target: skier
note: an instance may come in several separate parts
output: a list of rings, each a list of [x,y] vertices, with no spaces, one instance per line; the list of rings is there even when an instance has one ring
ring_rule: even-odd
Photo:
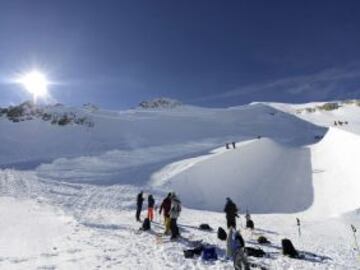
[[[230,149],[229,144],[230,143],[226,143],[226,149]]]
[[[171,236],[171,240],[175,239],[180,235],[179,233],[179,229],[177,225],[177,220],[180,214],[181,210],[181,203],[175,193],[173,193],[171,197],[171,201],[170,218]]]
[[[141,212],[144,199],[143,196],[143,191],[141,191],[137,196],[137,205],[136,216],[136,220],[139,222],[141,222],[140,217]]]
[[[150,194],[148,197],[148,214],[147,218],[148,217],[150,221],[153,221],[154,215],[154,209],[155,201],[152,195]]]
[[[237,215],[238,210],[236,205],[228,196],[226,199],[227,201],[225,206],[224,211],[226,214],[227,224],[227,228],[234,227],[232,228],[236,229],[236,217],[238,217],[238,213]]]
[[[164,210],[163,214],[164,216],[165,234],[169,234],[170,232],[170,218],[171,200],[171,193],[168,193],[167,197],[162,201],[159,212],[159,215],[161,215],[162,210]]]
[[[232,142],[233,149],[237,148],[236,147],[236,142]]]

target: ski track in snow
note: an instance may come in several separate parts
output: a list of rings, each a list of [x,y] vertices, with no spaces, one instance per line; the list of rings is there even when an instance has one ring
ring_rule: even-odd
[[[134,221],[134,201],[138,188],[131,186],[118,185],[110,186],[99,186],[50,181],[38,177],[35,172],[27,172],[12,170],[3,170],[0,175],[1,193],[3,197],[15,197],[21,201],[30,199],[41,207],[49,205],[55,207],[55,212],[64,217],[72,216],[76,219],[65,224],[65,228],[71,231],[61,235],[65,239],[55,243],[56,251],[49,246],[44,245],[42,253],[32,256],[12,256],[0,258],[0,266],[9,269],[67,269],[71,268],[82,269],[224,269],[233,269],[231,262],[218,261],[214,263],[205,263],[199,259],[191,260],[183,258],[182,250],[191,247],[188,242],[169,242],[166,236],[159,241],[156,235],[144,232],[138,235],[137,230],[140,225]],[[305,268],[324,269],[352,269],[357,262],[355,252],[352,248],[351,241],[351,234],[345,235],[347,225],[337,220],[331,220],[317,223],[309,223],[310,230],[307,235],[306,223],[303,229],[303,238],[297,239],[295,224],[289,224],[291,220],[295,220],[295,216],[290,219],[288,215],[255,215],[254,219],[261,229],[254,232],[242,231],[249,246],[258,246],[255,239],[261,234],[266,235],[273,243],[272,247],[260,246],[270,254],[272,258],[252,260],[271,269],[301,269]],[[225,227],[224,215],[215,213],[184,209],[183,214],[179,221],[181,225],[182,234],[186,239],[199,240],[218,246],[218,254],[225,254],[225,244],[216,239],[216,233],[202,232],[196,228],[201,222],[207,222],[215,229],[219,226]],[[296,260],[283,257],[280,250],[280,240],[284,237],[290,237],[298,249],[318,255],[310,257],[306,260]],[[327,241],[328,231],[322,235],[321,230],[325,226],[331,226],[334,234],[339,241],[337,245],[333,246],[334,237]],[[155,224],[152,229],[160,233],[163,229],[162,225]]]

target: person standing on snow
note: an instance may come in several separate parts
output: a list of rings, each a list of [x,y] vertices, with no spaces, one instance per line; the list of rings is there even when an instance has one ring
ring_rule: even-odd
[[[227,226],[228,230],[231,226],[232,227],[235,229],[236,229],[236,217],[238,217],[238,213],[237,215],[238,209],[235,203],[228,197],[226,199],[227,201],[225,206],[224,211],[226,214]]]
[[[150,194],[148,197],[148,214],[147,218],[148,217],[150,221],[153,221],[154,215],[154,209],[155,201],[152,195]]]
[[[165,234],[169,234],[170,232],[170,218],[171,200],[171,193],[168,193],[167,197],[162,201],[159,212],[159,215],[161,215],[162,210],[164,210],[163,214],[164,216]]]
[[[177,220],[180,214],[181,210],[181,203],[175,193],[173,193],[171,197],[171,201],[170,218],[171,235],[171,239],[175,239],[180,235],[178,226],[177,225]]]
[[[136,219],[139,223],[141,220],[140,221],[140,216],[142,209],[143,202],[144,200],[143,195],[143,191],[141,191],[137,196],[137,206],[136,215]]]

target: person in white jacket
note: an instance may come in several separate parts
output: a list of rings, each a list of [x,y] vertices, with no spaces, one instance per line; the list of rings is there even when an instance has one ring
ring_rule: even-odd
[[[175,193],[172,193],[171,200],[170,218],[171,234],[171,239],[175,239],[180,235],[179,230],[177,224],[177,220],[180,215],[181,209],[181,203]]]

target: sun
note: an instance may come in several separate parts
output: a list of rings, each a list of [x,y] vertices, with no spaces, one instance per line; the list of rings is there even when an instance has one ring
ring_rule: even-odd
[[[40,72],[35,70],[28,73],[23,76],[19,81],[25,88],[29,93],[33,95],[34,100],[38,99],[36,98],[46,97],[48,93],[48,86],[49,82],[44,74]]]

